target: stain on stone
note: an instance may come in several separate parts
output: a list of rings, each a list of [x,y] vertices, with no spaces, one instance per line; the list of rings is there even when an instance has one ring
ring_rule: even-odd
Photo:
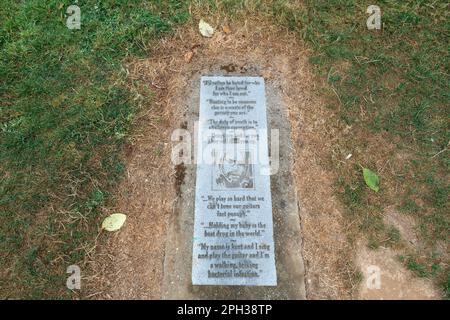
[[[186,169],[184,163],[182,163],[175,166],[175,188],[177,196],[179,196],[181,193],[181,186],[184,182],[185,175]]]

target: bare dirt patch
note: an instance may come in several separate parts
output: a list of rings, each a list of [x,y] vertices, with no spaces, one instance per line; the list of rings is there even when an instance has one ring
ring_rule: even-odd
[[[308,299],[331,299],[366,298],[363,293],[359,297],[357,292],[360,288],[356,258],[361,269],[365,266],[361,259],[370,259],[369,255],[356,255],[355,247],[348,242],[348,232],[353,223],[344,219],[342,206],[336,196],[335,183],[338,178],[330,167],[329,160],[339,158],[345,166],[345,150],[337,150],[336,146],[348,128],[343,128],[333,113],[314,92],[324,84],[314,77],[307,60],[310,53],[305,45],[284,30],[255,18],[233,26],[231,34],[218,27],[212,38],[208,39],[200,37],[196,25],[187,26],[170,38],[163,39],[149,54],[149,58],[128,61],[125,66],[130,80],[130,86],[142,103],[142,111],[138,116],[135,124],[136,130],[124,151],[127,163],[125,176],[115,196],[114,205],[105,210],[105,215],[114,212],[124,212],[128,217],[126,224],[119,232],[100,237],[97,251],[90,263],[90,275],[87,279],[85,296],[93,298],[144,299],[160,299],[163,295],[162,288],[165,252],[168,226],[174,212],[174,205],[184,186],[185,167],[173,167],[170,158],[172,144],[170,140],[173,129],[186,127],[183,121],[189,109],[186,103],[186,89],[194,75],[211,70],[219,70],[224,73],[261,75],[271,87],[279,91],[291,123],[292,160],[290,159],[299,206],[303,255],[306,271],[306,294]],[[141,99],[148,86],[155,94],[152,99]],[[396,272],[401,272],[402,267],[395,264]],[[410,281],[403,278],[398,281]],[[358,154],[358,149],[351,152]]]
[[[357,262],[359,267],[363,272],[363,281],[361,281],[358,299],[381,300],[385,299],[394,300],[402,299],[413,300],[417,300],[440,299],[440,294],[435,288],[433,284],[430,280],[423,278],[418,278],[409,271],[404,269],[397,257],[397,253],[392,249],[382,247],[376,250],[370,250],[367,245],[360,243],[357,255]],[[377,266],[381,272],[379,289],[366,284],[370,274],[367,270],[371,266]]]

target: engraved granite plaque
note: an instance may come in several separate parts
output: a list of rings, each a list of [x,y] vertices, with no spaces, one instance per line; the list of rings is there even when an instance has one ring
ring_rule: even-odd
[[[264,79],[260,77],[214,76],[205,76],[201,78],[199,123],[197,149],[197,168],[195,200],[195,216],[193,245],[192,284],[197,285],[242,285],[275,286],[277,282],[274,252],[272,208],[270,185],[265,92]]]

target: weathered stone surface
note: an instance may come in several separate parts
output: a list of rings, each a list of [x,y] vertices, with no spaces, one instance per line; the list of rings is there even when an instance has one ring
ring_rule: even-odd
[[[276,274],[274,256],[273,230],[267,137],[267,126],[264,79],[260,77],[231,77],[216,76],[201,78],[199,127],[198,134],[197,170],[195,204],[195,216],[193,246],[192,281],[194,285],[276,285]]]
[[[305,299],[305,282],[304,267],[301,248],[302,243],[298,210],[298,205],[291,172],[291,152],[290,127],[286,111],[281,100],[277,84],[265,81],[268,129],[279,129],[280,149],[279,148],[280,160],[278,172],[270,177],[270,181],[272,197],[273,229],[277,282],[277,286],[207,285],[192,285],[192,263],[194,224],[195,198],[196,165],[185,165],[184,183],[181,187],[181,193],[174,203],[173,214],[171,218],[165,253],[163,288],[163,298],[168,299]],[[185,87],[186,104],[180,108],[190,132],[194,134],[194,123],[199,120],[200,90],[200,80],[202,75],[198,73],[191,78],[190,85]],[[256,76],[260,74],[258,66],[248,68],[249,73]],[[221,75],[225,73],[218,68],[211,71],[211,75]]]

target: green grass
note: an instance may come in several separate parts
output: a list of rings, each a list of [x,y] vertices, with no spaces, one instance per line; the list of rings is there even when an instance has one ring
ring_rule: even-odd
[[[402,256],[401,254],[398,259],[405,265],[407,269],[411,271],[419,277],[424,278],[433,278],[439,275],[443,275],[441,271],[441,266],[439,262],[439,257],[433,254],[428,257],[424,259],[424,257],[420,258],[415,255]],[[444,288],[444,296],[446,295],[445,286],[445,281],[448,279],[442,279]],[[448,277],[448,271],[446,276]]]
[[[0,113],[0,159],[1,167],[0,200],[0,296],[4,298],[67,298],[72,294],[65,288],[66,268],[71,264],[81,264],[94,236],[98,233],[99,207],[103,205],[124,170],[124,166],[120,159],[120,149],[137,109],[124,85],[124,76],[121,72],[121,60],[128,55],[142,56],[151,40],[171,31],[174,26],[186,21],[189,17],[186,7],[177,1],[82,1],[79,5],[81,9],[81,30],[69,30],[65,24],[65,9],[73,2],[65,1],[5,1],[0,9]]]
[[[448,272],[445,279],[444,278],[443,283],[444,296],[448,301],[450,298],[450,272]]]
[[[82,21],[81,30],[68,30],[65,25],[65,10],[72,1],[22,1],[5,0],[0,10],[0,272],[0,296],[7,298],[70,298],[72,293],[65,288],[67,265],[82,263],[95,235],[101,218],[99,208],[106,204],[125,168],[121,160],[121,147],[130,129],[137,107],[132,93],[126,89],[121,63],[127,56],[144,56],[152,43],[175,27],[190,20],[188,9],[190,4],[205,17],[219,12],[222,17],[233,19],[257,12],[284,26],[306,41],[313,51],[310,61],[319,75],[329,82],[322,92],[329,106],[343,125],[351,126],[352,134],[339,141],[338,150],[357,150],[359,164],[378,172],[377,164],[388,159],[365,138],[381,134],[394,145],[396,151],[409,155],[396,176],[385,169],[381,174],[380,192],[375,193],[365,186],[359,166],[343,166],[330,160],[330,166],[340,177],[336,189],[346,209],[346,219],[368,238],[370,246],[396,245],[401,241],[399,231],[384,224],[381,214],[386,207],[395,206],[401,213],[415,215],[420,222],[420,233],[430,250],[415,254],[429,258],[420,262],[411,258],[405,259],[406,268],[439,280],[448,296],[448,261],[437,260],[433,253],[438,243],[447,243],[449,231],[448,184],[449,160],[447,148],[450,138],[449,121],[449,9],[446,1],[376,1],[382,11],[382,31],[368,31],[365,25],[369,1],[337,0],[306,0],[298,4],[286,0],[258,1],[229,0],[225,1],[84,1],[80,2]],[[398,195],[393,185],[400,186]]]

